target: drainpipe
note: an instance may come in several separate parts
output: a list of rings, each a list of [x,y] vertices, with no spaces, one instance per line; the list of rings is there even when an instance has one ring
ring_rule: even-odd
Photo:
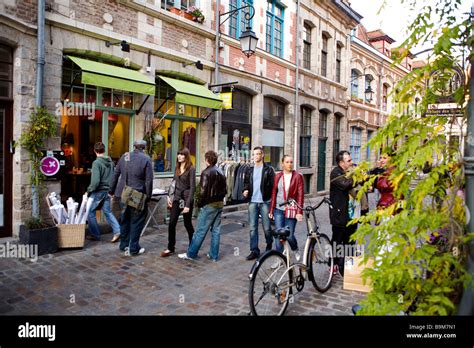
[[[299,105],[299,63],[300,41],[300,2],[301,1],[297,0],[296,19],[296,50],[295,57],[296,61],[295,80],[295,90],[294,113],[294,147],[293,156],[295,165],[294,168],[296,170],[300,167],[298,152],[299,145],[298,132],[300,120]]]
[[[467,119],[467,134],[465,146],[465,168],[466,186],[465,190],[466,194],[466,202],[470,215],[470,220],[466,229],[470,232],[474,231],[474,140],[471,139],[474,134],[474,104],[473,100],[474,96],[474,60],[471,54],[470,67],[469,92],[470,94]],[[464,290],[458,310],[459,315],[474,315],[474,296],[472,283]],[[471,240],[468,246],[468,256],[467,265],[468,271],[472,276],[474,273],[474,242]],[[474,20],[474,2],[471,7],[471,24]]]
[[[215,16],[216,28],[215,51],[215,69],[214,84],[220,84],[219,69],[219,63],[220,29],[220,0],[216,0],[216,7],[215,11],[216,17]],[[219,144],[221,129],[221,110],[215,111],[214,136],[214,148],[217,153],[219,150]],[[217,87],[220,92],[220,87]]]
[[[42,106],[43,102],[43,82],[44,76],[45,54],[45,0],[38,0],[37,17],[37,64],[36,87],[36,94],[35,103],[36,107]],[[32,215],[35,217],[39,217],[39,209],[38,188],[34,185],[32,185]]]

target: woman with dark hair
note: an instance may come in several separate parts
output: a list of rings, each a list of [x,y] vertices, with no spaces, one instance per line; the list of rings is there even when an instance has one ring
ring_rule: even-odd
[[[292,250],[295,251],[295,256],[298,262],[300,258],[297,241],[294,234],[297,221],[302,221],[303,211],[299,208],[279,205],[290,199],[294,199],[302,208],[304,205],[304,184],[302,175],[293,169],[293,157],[285,154],[282,159],[282,167],[283,171],[279,173],[275,176],[269,212],[270,219],[275,219],[275,225],[277,229],[286,227],[290,227],[290,234],[288,241]],[[278,239],[276,239],[276,249],[281,252],[283,248]],[[293,208],[294,211],[291,213],[286,211]]]
[[[168,198],[168,206],[171,210],[168,231],[168,248],[161,253],[161,257],[167,257],[174,253],[176,241],[176,227],[180,213],[183,213],[184,224],[188,234],[189,242],[191,242],[194,233],[194,229],[192,223],[192,215],[194,199],[196,176],[195,169],[191,161],[189,149],[184,148],[178,152],[175,173],[174,175],[175,187],[173,199]]]

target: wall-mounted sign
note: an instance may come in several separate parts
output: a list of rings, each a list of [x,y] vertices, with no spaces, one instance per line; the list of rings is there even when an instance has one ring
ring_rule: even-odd
[[[56,150],[52,151],[43,151],[44,156],[40,162],[40,172],[45,175],[47,180],[58,180],[61,173],[61,169],[65,167],[65,155],[64,151],[60,150]]]
[[[223,109],[232,109],[232,92],[224,92],[219,94],[219,98],[223,100]]]

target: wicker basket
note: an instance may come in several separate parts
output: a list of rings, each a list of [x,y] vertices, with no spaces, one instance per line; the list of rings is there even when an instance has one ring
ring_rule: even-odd
[[[84,247],[85,239],[85,224],[57,224],[58,230],[58,248],[80,248]]]

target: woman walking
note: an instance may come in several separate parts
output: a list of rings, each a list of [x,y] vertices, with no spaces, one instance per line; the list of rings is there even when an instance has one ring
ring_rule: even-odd
[[[294,199],[302,208],[304,205],[304,187],[303,178],[301,174],[293,170],[293,158],[288,155],[284,155],[282,159],[282,172],[278,173],[275,177],[269,213],[270,219],[275,219],[275,225],[277,229],[286,227],[290,227],[290,234],[288,241],[292,250],[295,251],[295,256],[298,262],[300,258],[297,241],[294,234],[297,221],[302,221],[302,217],[303,211],[295,206],[280,206],[280,204],[290,199]],[[278,239],[276,239],[275,243],[277,251],[282,251],[283,248]]]
[[[189,242],[191,242],[194,233],[194,229],[192,223],[192,216],[194,199],[196,174],[195,173],[195,169],[191,162],[190,153],[187,147],[178,152],[175,173],[174,175],[175,187],[173,198],[168,197],[168,207],[171,208],[168,232],[168,248],[161,253],[162,258],[169,256],[175,252],[176,236],[176,227],[179,216],[182,212],[183,216],[184,224],[188,234]]]

